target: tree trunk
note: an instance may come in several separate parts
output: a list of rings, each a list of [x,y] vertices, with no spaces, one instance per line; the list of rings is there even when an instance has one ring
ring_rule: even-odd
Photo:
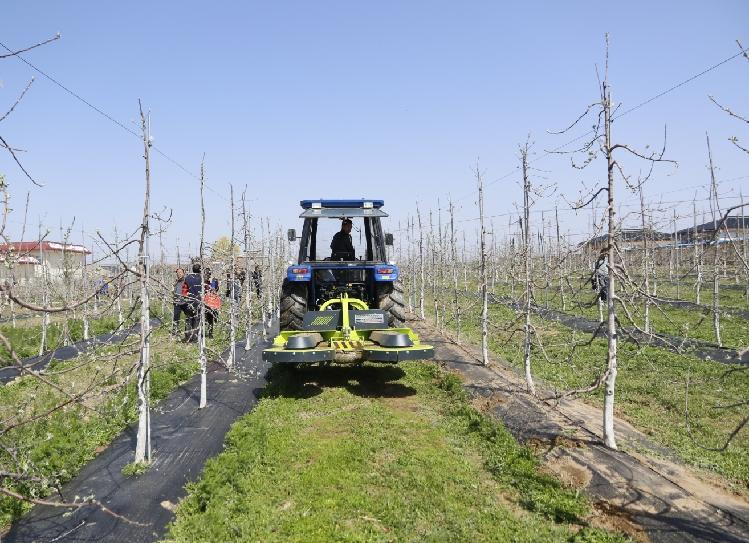
[[[451,262],[453,285],[453,307],[455,328],[456,342],[460,343],[461,321],[461,317],[459,301],[458,270],[457,249],[455,236],[454,217],[454,206],[451,200],[449,205],[450,211],[451,252],[452,264]]]
[[[641,221],[643,241],[642,268],[645,294],[644,307],[644,327],[643,329],[646,334],[650,334],[650,286],[649,282],[650,270],[650,257],[648,243],[646,212],[642,184],[638,184],[638,188],[641,211]],[[678,273],[677,280],[678,282]]]
[[[236,361],[236,307],[235,262],[234,240],[235,236],[235,221],[234,198],[233,185],[230,185],[230,201],[231,223],[230,250],[230,275],[229,296],[229,311],[230,337],[229,354],[227,364],[228,369],[231,371]]]
[[[559,287],[559,292],[562,311],[566,311],[566,298],[563,284],[564,276],[564,263],[562,257],[562,253],[560,233],[558,214],[558,210],[555,205],[556,238],[557,252],[557,259]]]
[[[150,184],[150,145],[149,124],[146,120],[141,107],[140,111],[142,126],[144,146],[145,174],[146,185],[145,190],[143,218],[139,247],[139,268],[141,292],[140,343],[140,355],[137,374],[138,425],[136,441],[135,463],[151,462],[150,409],[150,310],[148,276],[150,267],[149,258],[149,248]]]
[[[709,163],[711,179],[711,207],[713,223],[713,243],[714,247],[713,258],[713,297],[712,308],[714,332],[718,346],[722,347],[722,343],[720,327],[719,304],[719,283],[720,279],[719,274],[719,235],[717,231],[717,212],[719,203],[717,189],[717,182],[715,176],[709,137],[706,134],[709,159]]]
[[[43,237],[41,231],[41,222],[40,220],[39,229],[39,248],[42,273],[42,305],[46,308],[49,304],[49,289],[47,271],[48,268],[44,258],[43,243]],[[43,354],[46,348],[47,334],[49,323],[49,313],[45,311],[42,316],[42,325],[39,352],[39,357]]]
[[[696,299],[696,303],[700,305],[702,276],[701,255],[698,249],[697,238],[697,223],[696,204],[693,199],[693,232],[692,239],[696,272],[695,291]]]
[[[532,291],[531,274],[531,256],[530,229],[530,189],[531,191],[530,179],[528,175],[528,143],[526,142],[525,147],[521,148],[522,166],[524,184],[523,187],[523,235],[524,257],[525,286],[524,301],[525,322],[524,325],[525,339],[524,348],[524,370],[527,389],[529,393],[535,396],[536,392],[531,370],[531,355],[532,337],[531,314]]]
[[[82,306],[83,332],[83,340],[89,340],[89,321],[87,308],[88,304],[87,303]],[[87,263],[87,258],[84,251],[83,258],[84,260],[82,270],[82,279],[83,285],[82,292],[86,293],[88,290]],[[82,244],[85,248],[85,238],[83,228],[81,226]]]
[[[605,132],[605,149],[607,161],[608,191],[608,226],[607,247],[608,259],[607,326],[608,340],[607,373],[605,381],[605,389],[603,423],[603,436],[605,445],[613,449],[617,449],[614,427],[614,413],[615,391],[617,372],[617,340],[615,298],[615,271],[616,263],[615,244],[616,224],[615,226],[614,171],[615,163],[612,156],[611,131],[611,92],[606,78],[603,84],[603,93]]]
[[[201,214],[201,228],[199,252],[200,270],[200,278],[201,284],[199,305],[199,328],[198,332],[199,360],[201,372],[201,376],[199,408],[205,408],[207,404],[207,363],[205,343],[205,330],[206,310],[204,301],[205,299],[205,272],[204,249],[205,217],[204,194],[204,160],[202,160],[200,170],[200,192]]]
[[[425,318],[425,274],[424,255],[423,232],[419,206],[417,201],[416,209],[417,207],[417,214],[419,230],[419,264],[420,268],[419,295],[419,316],[423,321]]]
[[[482,303],[481,320],[481,324],[482,364],[486,367],[489,363],[488,346],[488,299],[486,265],[486,234],[484,220],[483,180],[478,163],[477,162],[475,173],[478,187],[478,197],[480,225],[480,287]]]
[[[250,225],[251,217],[247,212],[244,191],[242,195],[243,217],[244,239],[245,269],[245,297],[246,317],[245,340],[245,351],[249,351],[252,346],[252,292],[254,284],[254,279],[250,270],[250,254],[251,242]]]

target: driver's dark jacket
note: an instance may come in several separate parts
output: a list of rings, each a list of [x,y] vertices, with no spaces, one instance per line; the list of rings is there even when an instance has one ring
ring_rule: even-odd
[[[340,258],[351,260],[355,259],[355,254],[352,242],[352,238],[350,234],[347,234],[342,231],[338,231],[333,237],[330,247],[332,251],[332,255],[333,259]]]
[[[188,287],[187,302],[194,306],[200,302],[201,296],[201,275],[198,273],[190,273],[185,276],[184,281]]]

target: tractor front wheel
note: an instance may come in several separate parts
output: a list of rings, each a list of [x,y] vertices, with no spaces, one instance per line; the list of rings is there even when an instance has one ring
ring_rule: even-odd
[[[284,279],[281,290],[280,307],[280,326],[281,330],[301,330],[303,326],[303,322],[304,316],[307,310],[307,284],[303,282],[292,282]]]
[[[405,313],[404,292],[402,284],[399,281],[391,282],[377,283],[377,294],[378,308],[386,312],[388,319],[388,325],[391,327],[402,327],[405,321]]]

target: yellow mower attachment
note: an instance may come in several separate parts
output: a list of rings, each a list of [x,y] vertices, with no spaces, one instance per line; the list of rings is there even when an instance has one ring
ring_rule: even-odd
[[[421,344],[418,335],[409,328],[388,328],[386,312],[378,309],[370,309],[364,301],[350,297],[344,292],[340,297],[331,299],[322,304],[319,311],[310,311],[305,314],[302,330],[281,331],[274,341],[272,347],[263,351],[263,359],[275,363],[289,363],[294,364],[327,362],[354,363],[366,360],[395,363],[407,360],[419,360],[432,358],[434,354],[433,347]]]

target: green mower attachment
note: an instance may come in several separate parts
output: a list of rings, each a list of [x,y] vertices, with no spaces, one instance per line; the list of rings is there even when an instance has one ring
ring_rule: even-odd
[[[273,363],[305,364],[326,362],[349,363],[358,363],[366,360],[389,363],[397,363],[402,361],[428,359],[434,356],[433,346],[420,344],[418,335],[409,328],[388,328],[386,312],[378,309],[370,309],[366,303],[343,293],[340,297],[329,300],[320,306],[320,311],[308,311],[304,317],[302,330],[281,331],[274,340],[272,347],[263,351],[263,360]]]

